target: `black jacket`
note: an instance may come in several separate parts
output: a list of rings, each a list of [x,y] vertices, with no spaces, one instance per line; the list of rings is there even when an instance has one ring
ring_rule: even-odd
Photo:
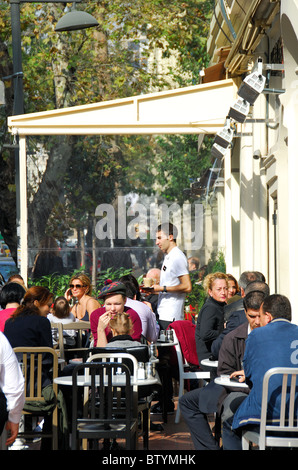
[[[197,354],[200,363],[204,359],[209,358],[211,354],[211,347],[212,343],[219,335],[222,331],[224,327],[224,306],[227,305],[223,302],[219,302],[215,300],[211,297],[209,297],[201,309],[199,313],[195,333]]]

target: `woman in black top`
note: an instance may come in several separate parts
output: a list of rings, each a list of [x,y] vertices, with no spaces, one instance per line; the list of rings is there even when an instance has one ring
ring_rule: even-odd
[[[49,347],[53,348],[51,326],[50,322],[47,318],[47,315],[50,311],[51,306],[53,302],[53,295],[47,288],[40,286],[34,286],[27,290],[21,304],[15,311],[11,317],[5,322],[4,333],[13,348],[18,347]],[[45,355],[43,359],[43,387],[50,383],[47,372],[52,366],[52,358]]]
[[[212,343],[222,331],[224,327],[224,307],[226,303],[228,288],[228,280],[226,274],[219,272],[209,274],[205,278],[203,284],[205,290],[208,295],[207,299],[199,313],[195,332],[197,353],[200,365],[202,360],[210,357],[211,353],[211,347]],[[204,370],[211,370],[202,365],[200,366]]]

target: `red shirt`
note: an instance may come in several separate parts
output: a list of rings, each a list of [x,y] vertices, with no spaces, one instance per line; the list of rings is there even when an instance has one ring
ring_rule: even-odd
[[[16,309],[14,306],[13,308],[9,308],[1,310],[0,311],[0,331],[3,332],[4,332],[4,328],[6,320],[13,314]]]
[[[130,315],[133,325],[133,331],[131,335],[132,339],[136,341],[140,341],[142,332],[142,325],[141,320],[137,312],[132,309],[128,307],[124,307],[124,312]],[[94,340],[94,348],[97,344],[97,329],[99,317],[106,311],[104,307],[100,307],[92,312],[90,316],[90,325],[92,333]],[[105,330],[108,342],[112,337],[112,332],[108,326]]]

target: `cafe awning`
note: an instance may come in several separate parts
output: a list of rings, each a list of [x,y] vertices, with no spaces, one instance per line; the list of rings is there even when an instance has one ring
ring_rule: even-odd
[[[23,278],[27,280],[28,258],[27,242],[28,234],[27,205],[27,185],[26,136],[33,135],[101,135],[108,134],[112,135],[137,134],[216,134],[224,125],[228,111],[236,96],[237,89],[233,80],[229,79],[199,85],[109,101],[42,112],[8,117],[8,127],[11,134],[19,136],[19,181],[20,203],[20,270]]]
[[[42,112],[8,117],[8,126],[11,133],[21,135],[58,135],[149,134],[174,134],[178,133],[189,134],[198,133],[215,134],[223,126],[230,106],[236,95],[236,87],[232,79],[228,79],[204,84],[109,101]]]

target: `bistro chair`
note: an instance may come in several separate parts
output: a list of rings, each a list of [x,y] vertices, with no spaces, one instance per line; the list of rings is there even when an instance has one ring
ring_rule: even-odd
[[[83,347],[83,336],[84,332],[90,330],[90,321],[78,321],[76,322],[72,322],[64,324],[60,322],[51,322],[51,327],[58,329],[58,341],[57,350],[60,359],[66,363],[66,357],[69,355],[75,355],[82,354],[87,351],[88,351],[88,347]],[[77,332],[76,341],[76,346],[72,347],[66,348],[64,342],[64,337],[63,332],[68,330],[74,330]]]
[[[32,422],[34,418],[45,416],[52,416],[52,429],[48,432],[44,429],[40,432],[33,431],[33,425],[29,431],[24,425],[24,430],[19,430],[18,438],[51,438],[52,442],[52,450],[58,450],[58,405],[57,401],[58,393],[58,385],[54,383],[54,379],[58,376],[58,356],[54,349],[47,347],[15,347],[14,350],[21,365],[23,371],[25,382],[25,405],[22,413],[25,418],[30,416]],[[46,356],[48,360],[53,362],[49,372],[51,376],[51,388],[47,388],[50,393],[47,397],[43,388],[43,362]],[[50,403],[46,400],[50,398]]]
[[[137,445],[138,426],[137,411],[137,386],[132,382],[132,375],[127,365],[120,362],[90,362],[77,365],[73,372],[73,383],[72,387],[73,397],[72,427],[71,446],[72,450],[80,450],[80,440],[91,440],[94,444],[93,448],[97,448],[99,439],[124,439],[126,443],[126,450],[131,450],[136,449]],[[82,418],[78,414],[78,392],[81,387],[77,380],[81,378],[84,373],[84,378],[89,384],[83,388],[88,389],[88,394],[84,396],[87,400],[85,405]]]
[[[179,399],[184,393],[185,385],[185,381],[191,379],[201,380],[204,379],[210,379],[210,372],[202,371],[199,366],[198,359],[196,364],[191,364],[187,361],[183,352],[182,347],[175,330],[175,323],[183,324],[186,323],[191,323],[186,320],[184,321],[179,321],[171,323],[170,326],[173,330],[174,342],[177,357],[179,372],[179,384],[178,401],[176,413],[175,418],[175,423],[178,424],[180,420],[180,414]],[[196,351],[195,339],[193,337],[193,351]],[[189,335],[189,338],[192,342],[192,339]]]
[[[287,368],[277,367],[268,370],[264,375],[262,391],[262,396],[261,415],[259,431],[245,430],[242,434],[242,450],[249,450],[251,442],[256,444],[260,450],[265,450],[266,447],[298,447],[298,431],[297,408],[297,397],[298,387],[297,380],[298,368]],[[269,380],[277,380],[277,375],[279,375],[278,395],[280,398],[280,403],[279,416],[273,420],[268,418],[268,406],[270,399],[268,392],[269,386]],[[276,401],[276,397],[273,399]]]
[[[145,363],[149,361],[149,351],[148,346],[144,345],[140,346],[124,348],[101,348],[99,347],[91,349],[91,354],[87,361],[94,360],[111,360],[111,359],[123,362],[128,365],[133,376],[137,380],[138,361]],[[148,451],[149,447],[150,421],[150,411],[151,405],[157,391],[161,387],[159,383],[152,385],[143,385],[138,387],[138,412],[141,418],[141,426],[143,441],[143,448]],[[132,362],[129,357],[131,354],[136,360]],[[127,357],[129,360],[127,363]]]

